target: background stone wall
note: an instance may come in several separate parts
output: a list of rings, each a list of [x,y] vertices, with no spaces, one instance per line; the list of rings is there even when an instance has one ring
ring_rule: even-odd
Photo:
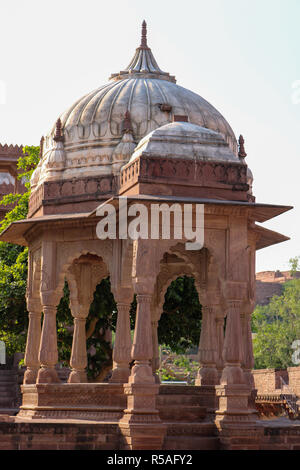
[[[300,272],[295,273],[293,277],[290,275],[290,271],[264,271],[256,274],[256,305],[267,305],[272,297],[275,295],[281,295],[283,288],[283,283],[294,278],[300,278]]]

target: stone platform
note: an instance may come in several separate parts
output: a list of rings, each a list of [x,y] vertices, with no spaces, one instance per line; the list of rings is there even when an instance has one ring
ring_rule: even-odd
[[[96,383],[86,384],[42,384],[22,386],[23,403],[17,416],[0,415],[0,449],[19,450],[31,449],[36,450],[50,449],[55,450],[123,450],[129,448],[124,439],[124,432],[121,425],[124,410],[127,406],[126,397],[123,392],[123,384]],[[214,420],[213,406],[214,400],[212,388],[192,386],[160,385],[156,403],[162,425],[165,429],[162,446],[151,449],[176,450],[216,450],[233,449],[262,450],[266,449],[291,450],[300,450],[300,421],[291,421],[286,418],[271,420],[256,420],[253,430],[239,426],[232,431],[228,426],[221,434]]]
[[[86,383],[82,384],[62,383],[58,384],[45,384],[23,385],[21,387],[23,398],[18,417],[23,418],[30,418],[37,419],[41,418],[64,419],[78,419],[100,421],[117,421],[123,416],[123,411],[126,407],[126,397],[123,392],[123,384],[97,383]]]
[[[23,399],[18,416],[20,418],[27,418],[38,419],[42,418],[61,419],[79,419],[101,421],[118,421],[123,416],[123,412],[127,405],[127,400],[123,390],[123,384],[109,383],[59,383],[57,384],[44,384],[22,385],[21,388]],[[156,400],[156,405],[162,421],[174,421],[195,422],[204,420],[207,415],[213,413],[216,406],[214,387],[181,386],[164,384],[159,386],[159,393]]]
[[[0,450],[123,450],[124,446],[118,423],[114,422],[100,422],[85,420],[65,419],[65,420],[20,418],[6,415],[0,415]],[[176,422],[168,423],[167,430],[163,445],[163,450],[225,450],[213,424],[205,422],[193,424]],[[258,420],[259,438],[259,444],[252,450],[300,450],[300,421],[293,422],[286,418],[270,420]],[[230,448],[234,450],[251,449],[251,443],[242,438],[232,443]]]

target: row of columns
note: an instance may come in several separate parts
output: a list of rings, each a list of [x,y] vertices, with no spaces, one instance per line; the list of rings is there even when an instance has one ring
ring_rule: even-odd
[[[251,330],[251,311],[241,313],[241,304],[230,307],[227,317],[226,333],[224,342],[224,318],[219,305],[202,306],[202,326],[199,347],[199,354],[200,366],[195,385],[216,385],[220,383],[220,377],[223,373],[223,363],[228,373],[228,367],[243,368],[245,380],[253,389],[253,378],[251,372],[253,365],[253,356]],[[157,320],[151,319],[151,311],[150,307],[152,295],[140,295],[136,296],[138,305],[133,345],[131,340],[130,321],[130,299],[121,299],[117,304],[118,312],[115,341],[113,353],[113,368],[111,382],[118,383],[127,383],[130,373],[130,361],[136,360],[131,374],[135,376],[137,370],[144,371],[138,374],[146,380],[150,372],[155,378],[155,373],[159,367],[157,328],[158,324]],[[38,300],[28,300],[29,322],[25,361],[27,368],[24,378],[24,383],[45,383],[58,381],[55,365],[58,361],[56,329],[56,306],[45,305],[42,308]],[[85,322],[88,311],[88,306],[84,315],[73,308],[74,326],[73,341],[70,362],[72,370],[68,382],[86,382],[86,374],[87,360]],[[41,309],[44,313],[43,327],[41,331]],[[235,381],[237,377],[229,380]]]

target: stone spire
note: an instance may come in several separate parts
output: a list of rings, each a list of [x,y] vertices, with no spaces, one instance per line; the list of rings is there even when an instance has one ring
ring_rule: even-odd
[[[145,20],[143,20],[142,26],[141,43],[140,47],[148,49],[147,42],[147,25]]]
[[[44,138],[44,137],[43,135],[40,140],[40,145],[39,158],[41,159],[43,155]]]
[[[115,174],[119,174],[121,167],[129,161],[135,149],[136,145],[133,136],[133,129],[130,114],[131,113],[127,110],[125,114],[123,122],[122,131],[123,135],[119,143],[115,149],[112,156],[112,172]]]
[[[117,80],[134,77],[135,78],[141,77],[150,78],[157,78],[167,80],[176,83],[175,77],[166,72],[163,72],[159,67],[147,43],[147,25],[144,19],[142,24],[141,43],[139,47],[137,48],[134,56],[127,68],[121,71],[117,74],[112,74],[110,79]]]
[[[55,143],[56,142],[62,142],[64,139],[62,130],[62,126],[61,119],[59,118],[56,123],[56,130],[54,138]]]

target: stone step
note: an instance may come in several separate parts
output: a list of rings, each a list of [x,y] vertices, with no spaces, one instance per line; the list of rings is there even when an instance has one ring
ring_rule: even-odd
[[[160,418],[164,421],[180,421],[197,422],[205,419],[206,415],[206,407],[182,405],[183,406],[175,405],[162,405],[164,406],[157,405],[159,412]]]
[[[4,389],[9,388],[16,387],[17,384],[14,382],[0,382],[0,390],[6,390]]]
[[[7,377],[15,377],[13,378],[17,377],[17,373],[13,371],[0,371],[0,380],[4,379],[5,381]]]
[[[14,399],[10,398],[0,398],[0,408],[5,408],[9,407],[9,408],[13,405]]]
[[[9,396],[16,395],[16,393],[15,389],[11,388],[5,389],[1,389],[0,387],[0,397],[4,397]]]
[[[220,446],[219,437],[191,436],[166,436],[165,441],[164,439],[163,449],[168,450],[219,450]]]
[[[7,408],[9,407],[1,408],[0,406],[0,415],[3,414],[11,416],[13,416],[17,414],[19,410],[18,408]]]

